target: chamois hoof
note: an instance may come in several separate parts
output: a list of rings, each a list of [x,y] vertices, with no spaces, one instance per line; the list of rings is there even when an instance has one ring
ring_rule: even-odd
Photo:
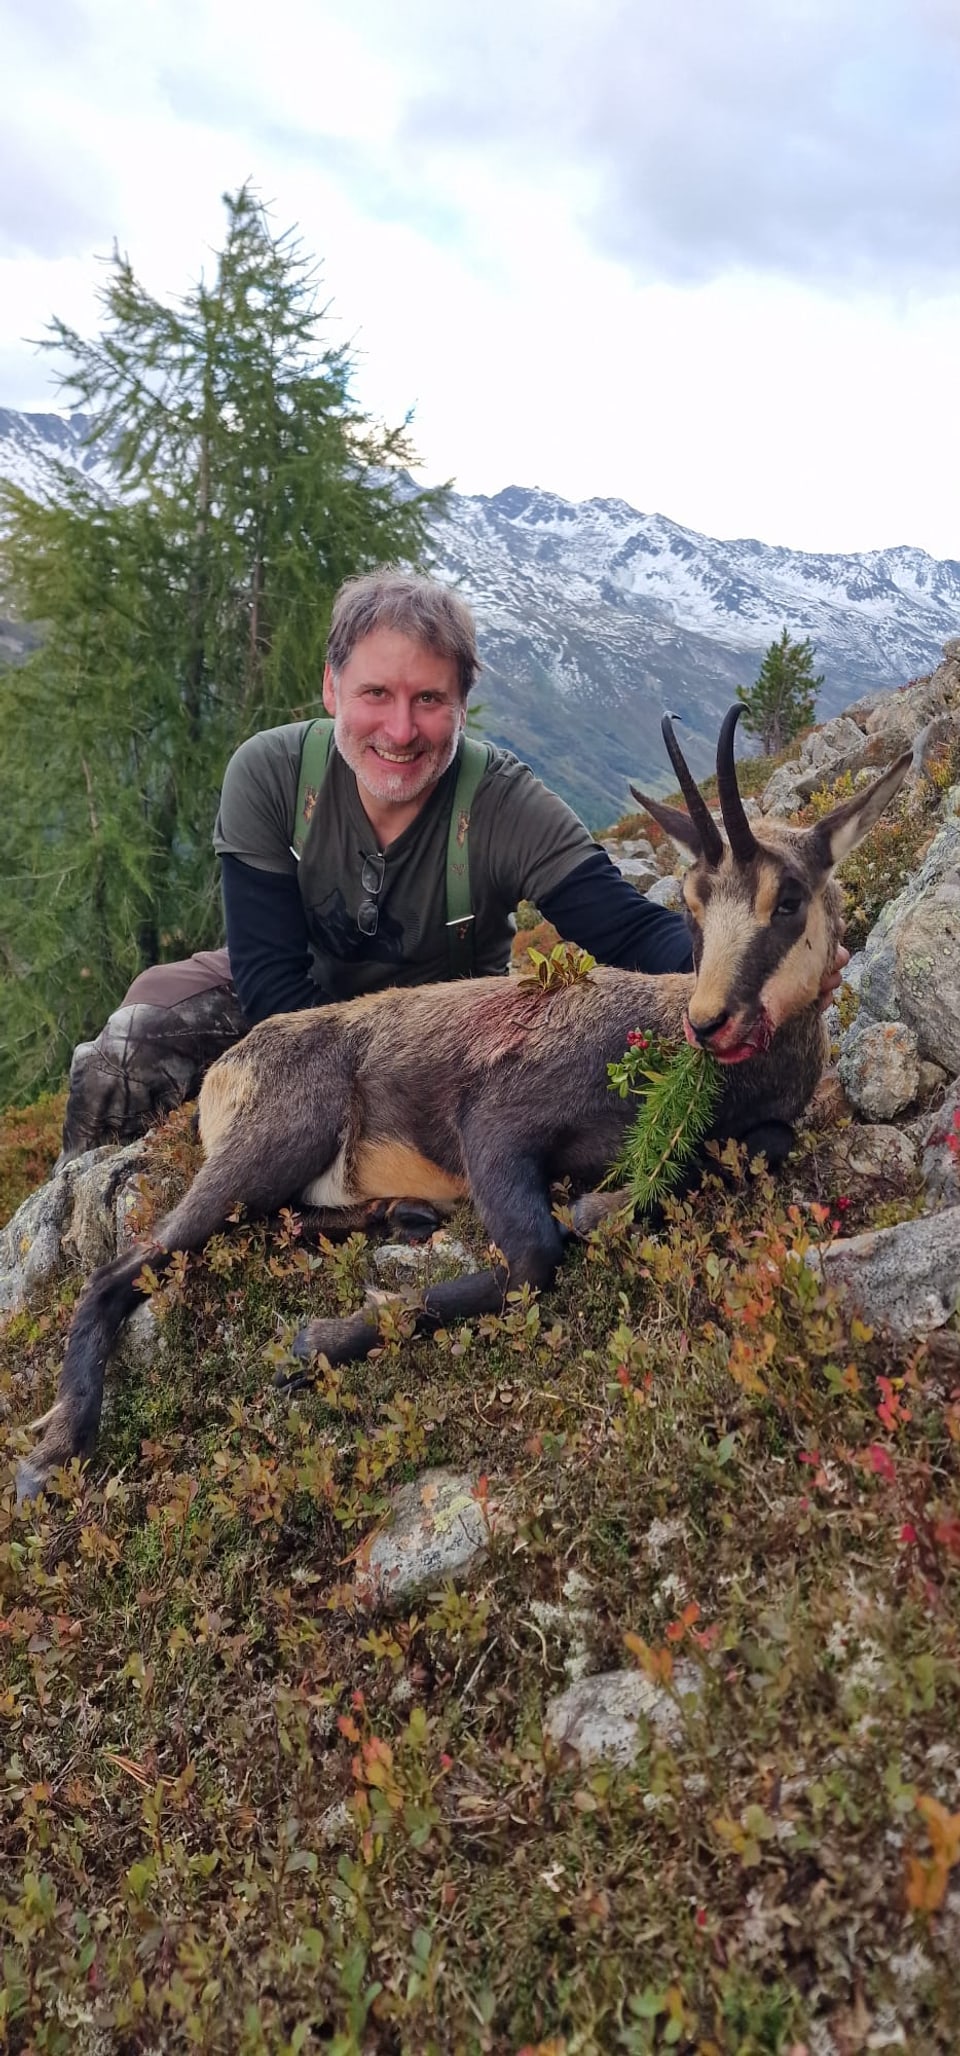
[[[292,1343],[292,1353],[302,1361],[310,1364],[319,1356],[325,1357],[331,1366],[364,1357],[376,1346],[379,1338],[379,1326],[376,1314],[363,1311],[346,1318],[318,1318],[307,1323],[299,1330]]]
[[[443,1216],[439,1211],[425,1202],[400,1200],[390,1210],[388,1216],[389,1229],[399,1242],[414,1244],[423,1243],[442,1226]]]
[[[47,1478],[46,1473],[24,1458],[18,1464],[15,1477],[16,1507],[21,1507],[36,1499],[46,1490]]]
[[[585,1240],[602,1221],[627,1208],[630,1201],[629,1191],[625,1187],[610,1191],[592,1191],[584,1194],[576,1200],[571,1210],[572,1233],[575,1237]]]

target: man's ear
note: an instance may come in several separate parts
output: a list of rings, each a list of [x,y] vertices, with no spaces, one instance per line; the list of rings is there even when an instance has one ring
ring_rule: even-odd
[[[335,716],[337,710],[336,691],[334,676],[331,666],[328,662],[324,667],[322,692],[324,708],[329,715]]]
[[[464,730],[467,720],[467,704],[466,700],[461,698],[459,710],[459,728],[461,732]]]

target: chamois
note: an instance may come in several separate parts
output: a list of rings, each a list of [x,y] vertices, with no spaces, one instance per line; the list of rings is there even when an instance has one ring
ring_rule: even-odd
[[[723,720],[716,770],[725,841],[683,758],[668,716],[661,726],[688,812],[634,791],[642,807],[692,859],[683,887],[694,955],[694,973],[656,975],[598,967],[586,979],[542,990],[518,979],[486,978],[434,987],[406,987],[265,1020],[213,1064],[202,1086],[198,1110],[206,1162],[151,1240],[95,1272],[73,1316],[55,1403],[35,1427],[44,1432],[17,1480],[21,1498],[39,1493],[53,1468],[91,1450],[99,1425],[105,1364],[124,1324],[140,1299],[135,1281],[147,1261],[161,1273],[175,1251],[199,1251],[239,1202],[251,1213],[270,1214],[287,1203],[341,1209],[403,1197],[447,1208],[468,1196],[504,1262],[494,1270],[431,1286],[423,1295],[418,1322],[433,1326],[500,1309],[508,1286],[546,1287],[561,1260],[565,1236],[551,1208],[551,1184],[567,1179],[575,1193],[590,1193],[615,1161],[635,1109],[608,1089],[608,1068],[637,1028],[698,1043],[727,1067],[712,1135],[738,1139],[776,1165],[790,1149],[792,1128],[820,1077],[826,1049],[818,995],[841,933],[840,897],[831,869],[856,845],[900,787],[911,759],[907,752],[870,786],[803,831],[771,820],[751,827],[738,790],[733,749],[738,706]],[[377,1311],[367,1308],[350,1317],[309,1321],[295,1341],[298,1356],[341,1362],[366,1355],[378,1340]]]

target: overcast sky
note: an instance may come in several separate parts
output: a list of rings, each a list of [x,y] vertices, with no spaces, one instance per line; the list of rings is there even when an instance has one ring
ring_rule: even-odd
[[[98,261],[116,238],[151,291],[174,297],[198,277],[222,239],[221,194],[252,178],[281,230],[294,224],[322,263],[335,339],[355,344],[357,398],[391,422],[411,408],[425,481],[451,476],[465,492],[535,484],[574,498],[614,495],[707,532],[820,549],[859,549],[905,542],[960,558],[960,0],[402,0],[0,0],[4,114],[0,140],[0,404],[43,410],[57,404],[48,362],[27,344],[55,313],[85,333],[97,328]]]

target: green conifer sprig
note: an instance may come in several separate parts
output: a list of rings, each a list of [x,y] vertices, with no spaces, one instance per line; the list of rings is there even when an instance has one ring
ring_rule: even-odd
[[[627,1135],[613,1175],[628,1186],[635,1210],[642,1212],[659,1204],[675,1187],[708,1131],[719,1100],[722,1084],[719,1066],[704,1050],[685,1044],[675,1045],[637,1031],[630,1039],[624,1058],[608,1066],[611,1087],[623,1097],[632,1092],[642,1096],[641,1108]]]

